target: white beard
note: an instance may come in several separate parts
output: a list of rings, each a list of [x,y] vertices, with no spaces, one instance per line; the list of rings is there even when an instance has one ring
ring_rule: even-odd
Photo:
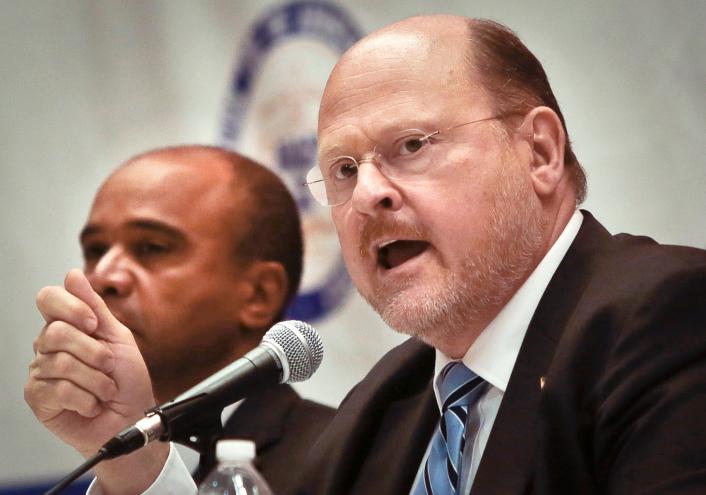
[[[538,261],[537,257],[543,244],[543,228],[539,203],[530,187],[509,165],[500,178],[500,185],[495,196],[490,222],[484,229],[481,246],[469,248],[460,267],[453,269],[448,269],[431,283],[420,284],[414,280],[397,281],[398,290],[385,299],[382,289],[373,294],[361,294],[391,328],[413,336],[435,347],[441,342],[453,342],[467,333],[470,325],[489,315],[495,315],[518,288],[519,283],[527,277]]]

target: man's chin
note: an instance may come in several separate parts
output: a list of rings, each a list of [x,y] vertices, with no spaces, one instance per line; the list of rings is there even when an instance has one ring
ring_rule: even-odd
[[[412,280],[400,287],[377,287],[374,295],[360,293],[381,317],[389,327],[398,332],[415,338],[433,347],[444,346],[447,340],[465,335],[470,323],[477,319],[481,308],[475,304],[476,299],[469,287],[464,284],[462,278],[449,274],[447,277],[427,278],[423,282],[419,279]]]
[[[443,321],[443,316],[438,314],[440,305],[434,296],[426,291],[420,293],[409,287],[402,290],[398,290],[390,295],[383,295],[379,290],[374,297],[361,293],[363,297],[380,316],[390,328],[400,333],[419,338],[426,342],[428,338],[428,334]]]

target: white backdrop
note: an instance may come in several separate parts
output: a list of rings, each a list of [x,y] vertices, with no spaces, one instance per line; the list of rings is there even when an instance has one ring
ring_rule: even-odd
[[[42,323],[34,307],[34,295],[41,286],[60,283],[68,268],[81,265],[77,236],[97,186],[116,165],[134,153],[153,147],[185,142],[217,143],[227,89],[247,29],[274,1],[151,2],[0,0],[0,148],[2,152],[0,261],[0,336],[0,379],[3,401],[0,407],[0,485],[62,474],[80,463],[79,457],[39,426],[21,397],[33,340]],[[704,1],[641,1],[574,3],[562,1],[507,2],[462,0],[457,2],[353,0],[338,2],[366,32],[411,14],[441,12],[494,18],[513,27],[544,63],[562,108],[579,158],[589,173],[588,207],[612,232],[625,231],[647,234],[662,242],[706,246],[706,166],[704,138],[706,115],[706,10]],[[330,317],[317,324],[327,349],[321,372],[299,390],[306,396],[334,405],[383,352],[400,340],[352,293]]]

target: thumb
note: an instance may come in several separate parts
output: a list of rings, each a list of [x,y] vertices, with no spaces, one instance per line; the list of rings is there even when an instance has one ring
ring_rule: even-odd
[[[96,316],[97,320],[97,328],[95,334],[110,342],[123,342],[126,340],[131,340],[131,334],[115,317],[110,311],[104,300],[94,291],[84,273],[78,269],[72,269],[67,274],[64,281],[64,286],[67,291],[87,304]]]

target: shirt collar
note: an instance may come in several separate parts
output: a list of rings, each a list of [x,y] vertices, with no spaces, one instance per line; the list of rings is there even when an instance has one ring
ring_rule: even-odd
[[[559,237],[532,273],[497,315],[480,334],[462,358],[464,364],[475,373],[504,393],[526,332],[540,299],[559,265],[577,234],[583,220],[583,216],[580,211],[576,210]],[[439,397],[436,382],[439,373],[444,366],[453,360],[436,349],[434,384],[437,401]]]

